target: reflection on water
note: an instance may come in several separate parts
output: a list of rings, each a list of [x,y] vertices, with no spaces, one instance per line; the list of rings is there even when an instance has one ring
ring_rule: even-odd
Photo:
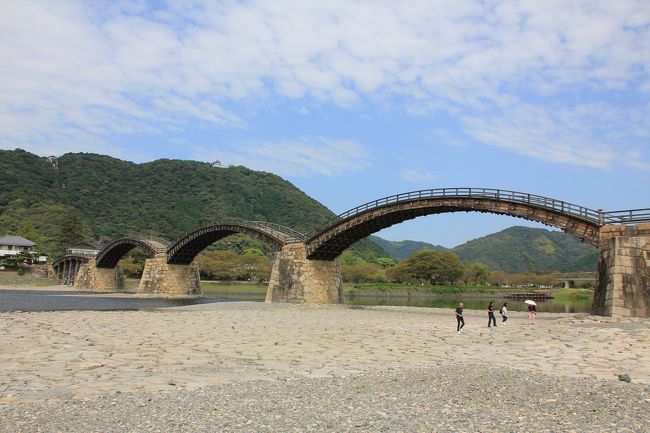
[[[409,306],[439,308],[455,308],[462,301],[466,309],[475,310],[486,310],[490,301],[494,301],[494,309],[497,314],[503,302],[508,302],[508,311],[525,311],[528,307],[523,301],[509,300],[496,297],[480,298],[463,298],[462,295],[442,296],[431,299],[400,297],[346,297],[346,304],[376,305]],[[537,312],[568,313],[591,313],[591,301],[561,303],[551,300],[537,302]]]
[[[421,297],[364,296],[354,296],[347,294],[344,303],[354,305],[374,305],[397,306],[407,306],[437,308],[455,308],[459,302],[463,302],[466,309],[475,310],[486,310],[490,301],[494,301],[494,308],[497,314],[503,302],[508,302],[508,311],[525,311],[528,306],[521,301],[511,300],[498,297],[483,297],[479,298],[474,295],[470,298],[465,298],[461,295],[434,295],[425,298]],[[537,302],[537,312],[569,313],[591,313],[591,300],[561,303],[553,300]],[[264,301],[265,294],[236,294],[222,295],[215,293],[206,293],[207,297],[231,300]]]
[[[211,302],[216,302],[216,299],[200,298],[181,299],[129,297],[122,294],[98,296],[96,293],[75,291],[4,290],[0,292],[0,311],[61,311],[72,310],[85,311],[117,311],[138,310],[179,306]]]
[[[189,299],[141,298],[115,295],[98,296],[92,293],[72,292],[24,291],[2,290],[0,294],[0,311],[48,311],[71,310],[136,310],[187,305],[202,303],[236,301],[264,301],[265,293],[221,294],[207,292],[205,297]],[[434,295],[427,297],[356,296],[346,295],[345,304],[363,305],[412,306],[419,307],[454,308],[460,302],[464,303],[466,309],[477,310],[486,310],[490,301],[494,301],[494,308],[497,313],[504,300],[508,302],[508,310],[513,311],[525,311],[527,306],[521,301],[507,300],[496,297],[464,297],[460,295]],[[591,309],[591,300],[561,303],[552,300],[545,302],[538,302],[537,310],[541,312],[576,313],[589,313]]]

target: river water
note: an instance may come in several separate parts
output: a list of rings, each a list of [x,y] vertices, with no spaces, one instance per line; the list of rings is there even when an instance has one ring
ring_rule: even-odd
[[[138,310],[176,306],[189,305],[200,303],[218,302],[220,300],[212,298],[178,299],[146,298],[126,297],[121,293],[114,296],[97,296],[97,294],[74,291],[64,292],[58,291],[18,290],[1,290],[0,295],[0,311],[48,311],[81,310],[106,311],[119,310]]]
[[[465,303],[463,308],[473,310],[487,310],[488,305],[492,300],[494,310],[497,315],[504,302],[507,302],[507,307],[509,311],[527,311],[527,305],[522,301],[492,297],[479,298],[473,297],[469,298],[465,298],[461,295],[445,296],[440,296],[433,298],[409,298],[405,297],[401,298],[389,297],[348,297],[345,303],[354,304],[387,305],[397,305],[436,308],[454,308],[461,302]],[[591,313],[591,301],[562,303],[550,300],[545,302],[538,301],[536,308],[538,312],[571,313]]]
[[[129,297],[122,294],[97,296],[96,294],[73,291],[47,291],[1,290],[0,295],[0,311],[50,311],[73,310],[141,310],[206,303],[236,301],[264,301],[264,294],[248,294],[226,295],[215,293],[208,293],[204,298],[186,299],[144,298]],[[489,302],[494,301],[494,308],[497,312],[504,301],[508,303],[508,310],[513,311],[525,311],[527,306],[523,302],[496,298],[483,298],[469,297],[465,298],[461,295],[439,295],[434,297],[418,298],[378,296],[346,297],[345,303],[355,305],[383,305],[446,308],[453,308],[463,301],[466,309],[486,310]],[[591,301],[565,303],[551,302],[538,302],[537,311],[544,312],[589,313],[591,309]]]

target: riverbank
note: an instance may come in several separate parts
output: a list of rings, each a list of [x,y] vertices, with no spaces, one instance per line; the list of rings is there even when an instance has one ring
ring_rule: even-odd
[[[596,317],[585,315],[540,313],[535,325],[527,325],[525,313],[513,313],[507,325],[488,330],[484,311],[467,311],[465,333],[457,334],[452,309],[400,307],[317,306],[232,302],[138,311],[68,311],[33,313],[0,313],[0,361],[4,369],[0,381],[0,431],[155,431],[291,431],[399,431],[570,431],[638,431],[650,421],[650,322],[645,319]],[[632,383],[619,382],[618,374],[629,374]],[[618,422],[614,430],[607,422]]]

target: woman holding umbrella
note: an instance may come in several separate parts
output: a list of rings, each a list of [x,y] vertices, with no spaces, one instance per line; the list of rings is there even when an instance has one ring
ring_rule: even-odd
[[[534,301],[530,300],[526,300],[525,303],[528,304],[528,324],[530,325],[534,325],[535,318],[536,314],[536,304]]]

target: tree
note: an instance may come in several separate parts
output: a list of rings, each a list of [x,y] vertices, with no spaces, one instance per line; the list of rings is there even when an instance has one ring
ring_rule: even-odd
[[[258,249],[251,248],[244,251],[244,253],[237,259],[238,279],[248,281],[262,281],[270,279],[271,269],[270,260]]]
[[[91,231],[75,209],[71,208],[66,213],[60,226],[60,230],[58,238],[59,244],[58,249],[61,253],[68,247],[86,239],[92,238],[92,233]]]
[[[372,263],[362,263],[354,266],[348,265],[341,265],[341,269],[343,280],[346,282],[359,283],[376,282],[385,280],[381,274],[383,270],[378,264]]]
[[[450,252],[437,251],[425,249],[412,254],[402,262],[390,269],[389,276],[401,281],[412,279],[419,281],[425,281],[431,284],[438,284],[446,282],[453,283],[463,275],[463,266],[458,256]]]
[[[236,273],[238,257],[233,251],[213,251],[205,250],[196,257],[196,263],[198,264],[200,273],[202,278],[212,280],[234,280],[238,277]]]
[[[364,263],[364,261],[359,255],[354,253],[353,251],[347,250],[341,254],[340,259],[339,259],[341,264],[346,265],[354,266],[359,264]]]
[[[466,282],[472,280],[475,286],[480,283],[483,283],[488,280],[489,276],[489,270],[488,266],[482,263],[478,262],[472,262],[464,265],[464,277]]]
[[[29,267],[37,258],[37,254],[35,253],[23,251],[14,256],[7,257],[1,260],[0,259],[0,264],[6,266],[10,268],[16,268],[18,274],[22,276],[25,272],[25,267]]]
[[[389,268],[393,266],[395,266],[396,262],[395,259],[388,257],[381,257],[377,259],[376,258],[376,263],[382,267],[384,269]]]
[[[390,281],[398,283],[414,283],[415,281],[408,264],[405,260],[386,270],[386,276],[388,279]]]

